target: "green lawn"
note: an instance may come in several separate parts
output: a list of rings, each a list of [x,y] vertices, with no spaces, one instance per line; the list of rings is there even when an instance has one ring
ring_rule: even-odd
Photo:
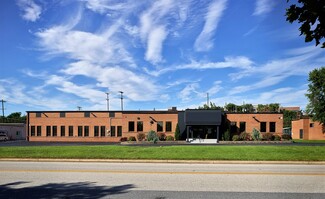
[[[137,159],[172,160],[247,160],[270,161],[325,161],[325,147],[321,146],[164,146],[160,147],[118,146],[45,146],[37,147],[33,146],[31,147],[0,147],[0,158],[47,158],[86,159]]]

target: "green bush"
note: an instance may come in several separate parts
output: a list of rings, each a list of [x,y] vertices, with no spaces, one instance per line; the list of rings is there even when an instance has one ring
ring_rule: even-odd
[[[251,140],[251,135],[249,133],[243,132],[239,135],[240,140],[247,141]]]
[[[226,141],[230,141],[231,137],[230,132],[229,130],[226,130],[224,134],[224,140]]]
[[[138,133],[137,136],[138,141],[143,141],[145,138],[145,134],[143,133]]]
[[[239,141],[240,139],[241,138],[237,135],[234,135],[232,138],[233,141]]]
[[[156,139],[156,143],[159,139],[156,132],[152,130],[150,131],[149,131],[147,135],[147,140],[149,141],[153,141],[154,143]]]
[[[253,128],[252,135],[253,140],[257,141],[260,140],[260,136],[261,136],[260,132],[255,128]]]
[[[279,135],[274,135],[274,141],[281,141],[281,136]]]
[[[166,139],[166,134],[164,133],[158,133],[157,135],[160,141],[165,141]]]
[[[268,141],[273,141],[274,139],[274,135],[272,133],[266,132],[268,133],[263,133],[262,135],[262,139]]]
[[[128,139],[128,141],[136,141],[136,138],[134,136],[130,136]]]
[[[170,135],[169,134],[166,138],[167,141],[174,141],[174,137]]]
[[[292,139],[290,135],[288,134],[282,134],[281,138],[282,136],[282,140],[291,140]]]

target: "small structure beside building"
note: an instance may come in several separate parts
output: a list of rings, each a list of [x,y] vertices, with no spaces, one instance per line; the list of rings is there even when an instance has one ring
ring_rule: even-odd
[[[6,134],[10,140],[22,140],[26,139],[26,124],[22,123],[0,123],[0,134]]]
[[[303,116],[302,118],[298,120],[292,121],[292,138],[295,139],[314,140],[325,140],[325,138],[324,125],[323,125],[316,121],[312,121],[312,119],[306,116]]]

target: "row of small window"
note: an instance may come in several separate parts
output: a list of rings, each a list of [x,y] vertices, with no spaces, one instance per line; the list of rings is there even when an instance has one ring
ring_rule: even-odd
[[[66,116],[66,112],[60,112],[59,115],[60,118],[65,118]],[[92,112],[84,112],[84,117],[90,117],[91,113]],[[42,117],[42,112],[36,112],[36,117]],[[115,112],[109,112],[109,117],[115,117]],[[96,117],[94,114],[93,115]]]
[[[276,122],[269,122],[269,132],[276,132]],[[240,122],[239,124],[239,128],[240,132],[245,132],[246,130],[246,122]],[[267,122],[260,122],[260,132],[266,132]],[[231,122],[231,125],[232,131],[236,131],[233,129],[237,127],[236,124],[238,123],[234,122]]]
[[[165,132],[171,132],[172,130],[172,123],[171,121],[167,121],[166,123],[165,121]],[[156,131],[159,132],[163,132],[164,129],[163,128],[164,124],[163,126],[163,121],[157,121],[156,124],[157,122],[157,127]],[[130,132],[134,132],[135,130],[135,122],[133,121],[129,121],[128,126],[129,133]],[[143,121],[137,121],[137,132],[143,132]],[[153,124],[152,122],[151,125]]]
[[[122,126],[112,126],[110,127],[110,131],[111,132],[106,132],[106,126],[94,126],[93,131],[94,133],[94,137],[98,137],[100,135],[101,137],[105,137],[107,133],[107,136],[111,135],[109,136],[115,137],[116,135],[116,128],[117,130],[117,136],[120,137],[122,136]],[[77,129],[78,137],[89,137],[89,134],[90,130],[89,126],[78,126]],[[46,126],[46,136],[54,136],[52,137],[58,136],[58,130],[57,126]],[[42,136],[42,126],[31,126],[30,133],[31,136]],[[66,136],[66,126],[60,126],[60,136],[62,137]],[[67,136],[71,136],[70,137],[74,136],[74,127],[72,126],[68,126],[68,132]]]

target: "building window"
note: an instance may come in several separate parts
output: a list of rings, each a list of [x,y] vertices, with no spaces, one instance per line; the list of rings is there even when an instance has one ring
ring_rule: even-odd
[[[53,133],[52,131],[53,135],[53,136],[57,136],[57,126],[53,126],[52,129]]]
[[[300,129],[299,134],[299,138],[302,139],[303,139],[303,129]]]
[[[31,126],[31,136],[35,136],[35,126]]]
[[[82,137],[83,135],[83,130],[82,126],[78,126],[78,137]]]
[[[157,124],[157,132],[162,132],[163,130],[163,122],[162,121],[158,121]]]
[[[89,137],[89,126],[84,126],[84,135],[85,137]]]
[[[101,126],[101,137],[105,137],[106,127],[105,126]]]
[[[109,112],[109,117],[114,118],[115,116],[115,112]]]
[[[122,136],[122,126],[117,126],[117,136],[120,137]]]
[[[36,117],[41,117],[41,113],[39,112],[37,112],[36,115]]]
[[[246,122],[240,122],[240,132],[245,132],[246,130]]]
[[[266,122],[261,122],[260,125],[260,132],[266,132]]]
[[[46,136],[51,136],[51,126],[46,126]]]
[[[310,123],[310,128],[313,128],[314,127],[314,123]]]
[[[270,132],[276,132],[276,122],[270,122],[269,126],[270,124],[269,128],[270,126]]]
[[[66,117],[66,113],[64,112],[60,112],[60,118],[62,118]]]
[[[143,132],[143,121],[137,121],[137,132]]]
[[[230,125],[230,132],[233,133],[237,133],[238,132],[237,123],[238,122],[231,122]]]
[[[41,126],[37,126],[37,136],[41,136],[41,132],[42,128]]]
[[[115,136],[116,132],[115,134],[116,129],[115,126],[111,126],[111,136],[114,137],[115,137]]]
[[[17,131],[16,134],[16,136],[19,136],[20,135],[20,131]]]
[[[129,121],[128,128],[129,126],[129,132],[134,132],[134,128],[135,124],[134,121]]]
[[[90,117],[90,112],[84,112],[84,117]]]
[[[69,126],[69,136],[72,137],[73,135],[73,126]]]
[[[97,137],[99,136],[99,126],[94,126],[94,136]]]
[[[61,137],[64,137],[65,135],[65,126],[61,126],[60,130],[61,134]]]
[[[167,121],[166,124],[166,128],[165,126],[166,132],[171,132],[172,130],[172,122],[171,121]]]

